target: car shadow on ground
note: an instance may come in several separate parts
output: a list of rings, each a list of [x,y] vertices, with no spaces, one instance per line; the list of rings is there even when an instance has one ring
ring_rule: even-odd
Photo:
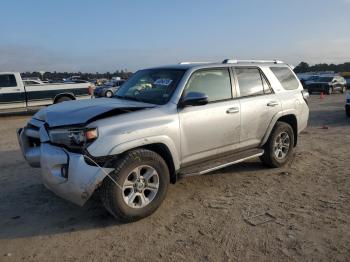
[[[318,110],[316,115],[313,111],[310,114],[308,127],[317,127],[321,128],[325,126],[331,126],[338,127],[349,126],[350,122],[350,118],[346,116],[345,109],[336,109],[332,111],[324,110]]]
[[[308,125],[310,127],[316,127],[321,128],[325,126],[332,126],[336,127],[349,126],[350,122],[350,118],[346,116],[345,107],[345,98],[344,94],[335,94],[324,96],[324,98],[318,98],[319,94],[316,93],[311,95],[310,97],[316,105],[310,110]],[[343,97],[344,95],[344,99],[336,103],[333,100],[338,97],[335,96]]]
[[[118,222],[104,208],[101,202],[94,196],[82,207],[78,206],[60,198],[46,188],[41,182],[40,173],[40,169],[32,168],[24,161],[19,150],[17,151],[6,151],[0,152],[0,157],[1,161],[0,186],[0,239],[9,239],[32,236],[47,235],[91,229],[118,225]]]
[[[34,109],[32,110],[16,112],[0,112],[0,117],[6,117],[23,116],[30,116],[34,115],[38,110],[39,112],[39,109]]]
[[[90,230],[123,225],[105,210],[97,195],[95,195],[82,207],[73,204],[57,196],[46,188],[41,182],[39,169],[29,167],[28,165],[22,158],[19,151],[10,151],[6,152],[0,152],[0,156],[6,156],[6,160],[1,162],[7,165],[1,164],[0,185],[0,239],[11,239],[69,233],[79,231]],[[247,174],[256,172],[263,169],[263,166],[257,158],[251,161],[227,167],[223,169],[213,172],[207,175],[221,175],[226,173],[239,172]],[[177,191],[176,187],[171,187],[170,191]],[[191,179],[203,179],[198,176]],[[176,192],[171,192],[170,195],[176,194]],[[186,183],[186,177],[183,182]]]

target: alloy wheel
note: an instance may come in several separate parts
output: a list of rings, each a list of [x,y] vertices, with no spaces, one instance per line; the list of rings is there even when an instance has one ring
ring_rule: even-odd
[[[142,208],[150,204],[155,197],[158,191],[159,187],[159,176],[157,172],[152,166],[143,165],[135,168],[129,173],[122,187],[123,191],[122,192],[124,201],[129,207],[136,208]]]
[[[288,133],[286,132],[282,132],[275,138],[274,149],[275,157],[280,160],[284,159],[287,155],[289,151],[290,145],[290,137]]]

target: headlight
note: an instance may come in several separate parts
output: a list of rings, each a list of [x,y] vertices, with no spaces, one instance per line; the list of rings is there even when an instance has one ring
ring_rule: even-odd
[[[90,142],[94,141],[98,137],[98,133],[97,128],[83,128],[75,129],[71,128],[73,129],[53,129],[49,131],[50,141],[55,144],[65,145],[69,147],[73,146],[74,147],[81,147]]]

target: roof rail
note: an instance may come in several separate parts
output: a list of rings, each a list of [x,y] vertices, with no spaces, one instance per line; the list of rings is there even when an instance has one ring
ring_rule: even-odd
[[[213,62],[190,62],[184,61],[186,62],[180,62],[179,64],[185,65],[188,64],[209,64]]]
[[[242,63],[269,63],[280,64],[284,64],[284,62],[279,60],[241,60],[229,59],[225,59],[222,63],[226,64],[229,63],[235,63],[233,64]]]

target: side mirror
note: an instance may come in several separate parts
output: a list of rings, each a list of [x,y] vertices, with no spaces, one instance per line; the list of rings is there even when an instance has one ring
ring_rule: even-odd
[[[186,94],[182,101],[182,105],[185,106],[198,106],[207,104],[209,102],[208,97],[206,94],[199,92],[190,92]]]

